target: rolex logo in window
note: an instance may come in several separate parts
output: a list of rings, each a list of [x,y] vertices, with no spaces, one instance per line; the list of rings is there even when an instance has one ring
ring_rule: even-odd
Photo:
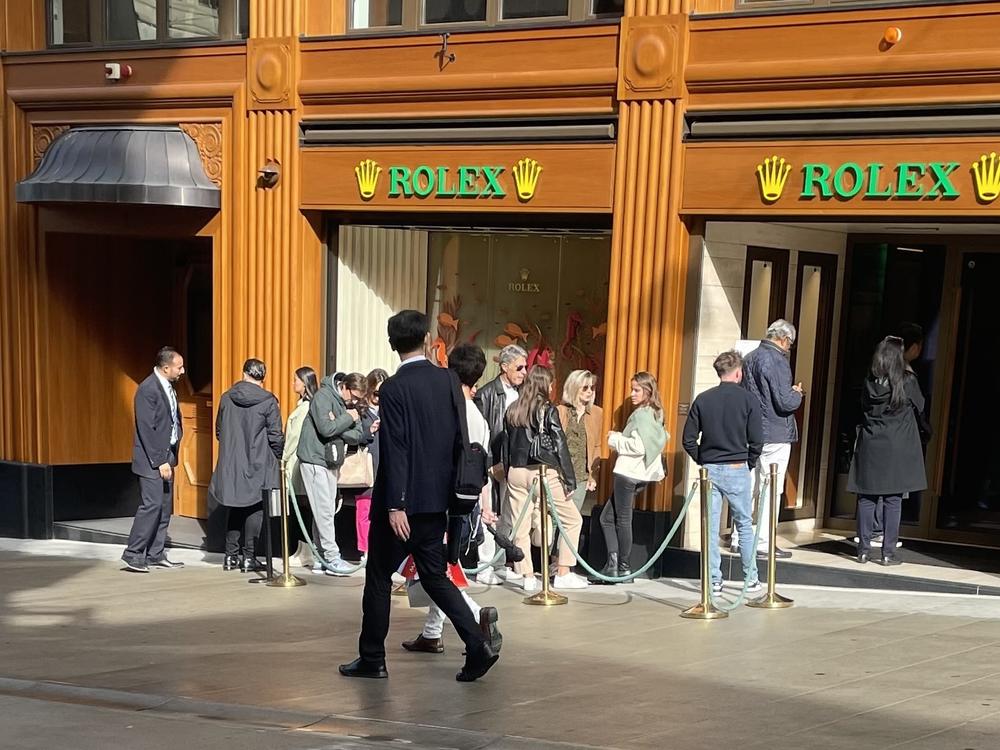
[[[382,167],[375,161],[371,159],[362,159],[354,169],[360,195],[363,200],[369,200],[374,196],[379,177],[382,171]]]
[[[522,201],[528,201],[533,197],[537,188],[539,179],[543,168],[536,160],[529,158],[522,158],[512,167],[512,172],[518,197]]]
[[[507,287],[509,292],[533,294],[541,292],[540,283],[530,281],[530,270],[527,268],[521,268],[519,272],[520,276],[520,281],[513,281],[509,282]]]

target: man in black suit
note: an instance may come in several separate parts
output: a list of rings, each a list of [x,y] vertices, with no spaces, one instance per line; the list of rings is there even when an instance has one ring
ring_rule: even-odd
[[[389,629],[391,577],[409,553],[413,556],[422,586],[433,602],[448,616],[466,646],[467,660],[455,679],[465,682],[477,680],[491,668],[499,657],[446,573],[447,559],[444,537],[447,529],[449,502],[454,493],[455,470],[461,436],[456,407],[458,382],[448,370],[437,368],[423,356],[428,342],[429,322],[425,314],[408,309],[388,319],[389,343],[402,359],[398,372],[380,388],[379,466],[372,498],[369,549],[363,603],[363,620],[358,659],[340,667],[340,673],[349,677],[387,678],[385,663],[385,640]]]
[[[148,573],[150,565],[167,568],[183,567],[183,563],[170,561],[163,550],[173,506],[174,467],[178,464],[178,447],[184,432],[174,385],[185,372],[183,357],[172,347],[164,347],[158,352],[153,373],[140,384],[134,399],[135,423],[132,470],[138,477],[141,501],[135,516],[126,549],[121,557],[128,571]]]

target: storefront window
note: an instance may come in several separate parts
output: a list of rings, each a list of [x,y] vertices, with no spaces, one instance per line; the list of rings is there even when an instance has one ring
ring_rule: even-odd
[[[219,0],[169,0],[168,10],[169,34],[171,38],[219,37]]]
[[[52,0],[51,11],[51,18],[52,38],[54,44],[78,44],[90,42],[90,16],[88,4],[79,2],[79,0]]]
[[[593,0],[593,15],[621,15],[624,11],[624,0]]]
[[[425,0],[424,11],[424,23],[431,24],[467,22],[482,22],[486,20],[487,12],[487,0]]]
[[[502,18],[507,19],[522,19],[544,17],[565,17],[569,15],[569,0],[503,0],[502,7]]]
[[[156,0],[107,0],[107,38],[112,41],[155,41],[157,37],[157,13]]]
[[[402,11],[403,0],[353,0],[351,4],[351,16],[350,21],[352,29],[362,29],[399,26],[402,24],[403,9]]]

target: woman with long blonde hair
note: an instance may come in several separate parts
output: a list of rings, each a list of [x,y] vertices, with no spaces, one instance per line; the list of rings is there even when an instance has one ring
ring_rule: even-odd
[[[618,454],[614,469],[614,490],[611,500],[605,505],[600,518],[608,552],[607,562],[601,572],[608,576],[623,576],[631,574],[630,558],[632,546],[632,516],[636,496],[650,485],[664,478],[662,452],[669,438],[663,424],[663,409],[655,377],[646,371],[634,374],[630,384],[630,399],[634,409],[622,431],[608,433],[608,446]]]
[[[577,548],[582,527],[581,513],[569,498],[575,489],[577,482],[558,412],[550,401],[554,380],[551,369],[536,365],[529,372],[519,392],[519,397],[506,412],[503,446],[503,457],[507,475],[507,501],[504,506],[504,527],[512,530],[513,543],[525,550],[525,560],[515,564],[515,573],[507,575],[507,581],[523,580],[523,590],[530,592],[540,588],[534,573],[529,543],[541,544],[541,519],[540,504],[543,500],[541,488],[522,522],[514,526],[529,499],[531,488],[543,467],[547,467],[545,481],[561,523],[572,546]],[[576,589],[587,587],[587,580],[571,571],[576,561],[567,544],[560,543],[556,575],[553,585],[557,588]]]
[[[596,490],[600,463],[603,413],[601,408],[595,404],[597,376],[589,370],[574,370],[566,378],[563,389],[562,402],[558,407],[561,423],[567,438],[568,447],[577,481],[577,487],[571,498],[577,508],[582,511],[588,492]]]

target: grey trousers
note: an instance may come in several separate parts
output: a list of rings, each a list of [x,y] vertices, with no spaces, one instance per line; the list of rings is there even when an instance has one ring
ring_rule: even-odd
[[[329,563],[338,562],[341,558],[340,551],[335,538],[335,515],[338,509],[337,498],[339,471],[329,469],[325,466],[301,463],[300,469],[313,515],[314,523],[314,543],[323,560]]]
[[[173,479],[166,481],[161,478],[138,477],[141,500],[133,522],[127,546],[121,558],[127,562],[136,563],[154,562],[163,558],[167,531],[173,508]]]

